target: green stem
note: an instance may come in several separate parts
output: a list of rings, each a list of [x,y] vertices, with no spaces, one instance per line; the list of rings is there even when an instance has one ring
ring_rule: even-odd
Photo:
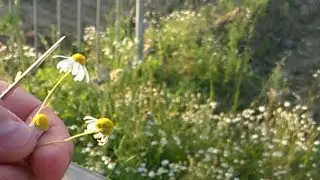
[[[43,110],[46,105],[46,104],[49,100],[49,99],[60,83],[70,74],[71,70],[70,70],[62,76],[53,87],[49,92],[44,101],[43,102],[35,115],[39,114],[41,110]]]
[[[75,135],[64,140],[65,141],[69,141],[77,138],[85,135],[91,135],[89,134],[99,133],[95,131],[88,131],[90,132],[86,132]]]
[[[58,143],[65,142],[75,139],[79,137],[92,134],[97,133],[99,132],[93,131],[89,131],[91,132],[86,132],[78,134],[63,140],[54,141],[47,143],[46,143],[41,146],[48,145]]]

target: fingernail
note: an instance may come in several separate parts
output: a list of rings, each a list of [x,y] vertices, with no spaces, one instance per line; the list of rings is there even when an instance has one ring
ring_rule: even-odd
[[[12,120],[1,120],[0,123],[0,148],[9,150],[11,149],[23,147],[26,143],[31,140],[32,131],[31,130],[26,124]]]

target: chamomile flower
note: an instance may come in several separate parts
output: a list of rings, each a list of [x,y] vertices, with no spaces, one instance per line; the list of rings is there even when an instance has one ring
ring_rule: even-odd
[[[98,145],[103,146],[108,140],[109,135],[111,134],[114,128],[114,124],[110,119],[106,118],[99,118],[99,119],[89,116],[85,116],[84,119],[87,124],[87,128],[85,132],[88,133],[93,132],[91,133],[95,133],[94,136],[95,140],[96,138],[98,142]]]
[[[85,79],[85,80],[88,84],[89,80],[89,75],[85,65],[86,63],[86,57],[79,53],[77,53],[71,56],[67,56],[57,55],[53,56],[53,58],[64,58],[57,64],[56,68],[61,72],[59,73],[63,72],[65,73],[69,71],[70,71],[73,76],[75,81],[81,81]]]
[[[47,116],[43,114],[37,114],[33,117],[32,121],[33,125],[34,126],[39,129],[43,131],[45,131],[49,129],[49,121]]]
[[[35,138],[36,136],[37,140],[43,133],[49,129],[49,121],[48,117],[44,114],[38,113],[32,119],[31,124],[30,122],[29,126],[32,130]]]
[[[85,120],[87,124],[87,128],[85,131],[85,132],[72,136],[66,139],[62,140],[53,141],[48,143],[42,144],[44,145],[48,145],[58,143],[66,142],[83,136],[93,134],[94,138],[97,139],[98,143],[98,145],[103,146],[108,140],[109,136],[112,132],[114,128],[114,124],[110,119],[106,118],[99,118],[99,119],[89,116],[87,116],[83,118]]]

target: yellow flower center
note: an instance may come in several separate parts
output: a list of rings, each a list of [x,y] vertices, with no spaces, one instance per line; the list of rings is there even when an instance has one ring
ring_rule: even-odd
[[[114,128],[114,124],[110,119],[106,118],[101,118],[97,120],[96,123],[96,127],[98,131],[104,135],[110,135],[112,132]]]
[[[72,58],[73,60],[81,64],[81,65],[85,65],[86,63],[86,57],[79,53],[77,53],[73,55]]]
[[[33,122],[35,126],[36,127],[44,131],[48,130],[49,126],[49,124],[48,117],[46,115],[42,114],[38,114],[34,116],[33,121]]]

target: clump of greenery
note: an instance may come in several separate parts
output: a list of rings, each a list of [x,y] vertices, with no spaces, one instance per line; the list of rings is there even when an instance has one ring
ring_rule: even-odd
[[[178,177],[183,179],[232,178],[303,178],[306,174],[310,177],[320,177],[317,168],[319,164],[315,159],[319,158],[318,139],[320,129],[311,118],[311,114],[307,106],[298,105],[294,106],[289,102],[272,106],[261,106],[250,109],[246,109],[236,114],[224,113],[217,113],[219,103],[207,99],[201,94],[187,93],[179,95],[171,93],[165,84],[160,84],[150,81],[128,87],[123,87],[124,82],[121,78],[117,81],[112,82],[104,87],[104,92],[98,95],[96,90],[82,86],[71,86],[66,83],[60,89],[65,93],[56,95],[54,106],[61,117],[65,117],[72,133],[82,132],[85,127],[78,125],[84,112],[99,116],[102,111],[115,120],[117,128],[115,133],[111,136],[108,144],[105,148],[95,147],[95,141],[90,137],[83,137],[76,144],[75,161],[89,168],[116,179],[149,178],[163,179]],[[37,74],[36,79],[40,79],[44,75],[52,72],[47,69]],[[68,101],[75,106],[65,111],[64,103]],[[85,89],[87,93],[83,93],[77,98],[73,97],[79,92]]]

